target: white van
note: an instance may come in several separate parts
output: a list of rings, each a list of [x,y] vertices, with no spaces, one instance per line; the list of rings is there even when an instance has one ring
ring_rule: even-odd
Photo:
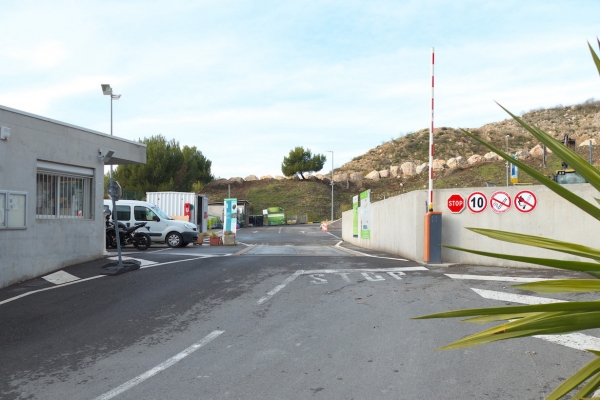
[[[147,222],[146,227],[153,242],[164,242],[170,247],[182,247],[198,240],[198,230],[196,225],[191,223],[172,219],[168,216],[159,208],[153,204],[144,201],[126,200],[118,200],[116,204],[117,217],[118,221],[124,223],[127,227],[132,226],[137,222]],[[104,208],[112,209],[112,200],[104,200]]]

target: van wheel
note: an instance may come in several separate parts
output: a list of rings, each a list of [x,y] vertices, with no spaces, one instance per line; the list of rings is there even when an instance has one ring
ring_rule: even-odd
[[[182,237],[179,233],[175,232],[172,232],[167,235],[165,239],[168,246],[173,248],[180,247],[182,246],[183,241]]]

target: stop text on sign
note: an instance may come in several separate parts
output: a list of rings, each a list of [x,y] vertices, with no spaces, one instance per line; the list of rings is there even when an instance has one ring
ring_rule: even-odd
[[[453,194],[448,198],[447,202],[447,206],[449,210],[453,213],[460,213],[464,210],[466,206],[465,204],[465,200],[462,195],[458,194]]]

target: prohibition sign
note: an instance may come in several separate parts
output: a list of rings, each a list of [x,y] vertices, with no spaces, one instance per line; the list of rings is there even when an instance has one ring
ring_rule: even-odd
[[[490,201],[490,205],[493,211],[497,213],[504,213],[510,209],[512,201],[510,196],[505,191],[499,191],[494,193],[491,197]]]
[[[470,211],[474,213],[480,213],[486,209],[487,205],[487,197],[483,193],[479,192],[473,192],[468,196],[467,205]]]
[[[528,213],[534,210],[537,204],[537,199],[533,192],[525,190],[518,193],[515,197],[515,206],[518,211],[524,213]]]

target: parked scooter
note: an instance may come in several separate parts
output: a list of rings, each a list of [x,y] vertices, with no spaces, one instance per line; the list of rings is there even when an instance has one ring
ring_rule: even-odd
[[[121,247],[131,244],[138,250],[145,250],[149,248],[151,244],[151,238],[149,234],[145,232],[136,230],[145,226],[146,222],[137,223],[133,226],[127,227],[123,224],[119,222],[119,236]],[[114,222],[110,220],[110,215],[107,215],[106,220],[106,248],[113,248],[117,247],[116,233],[114,227]]]

